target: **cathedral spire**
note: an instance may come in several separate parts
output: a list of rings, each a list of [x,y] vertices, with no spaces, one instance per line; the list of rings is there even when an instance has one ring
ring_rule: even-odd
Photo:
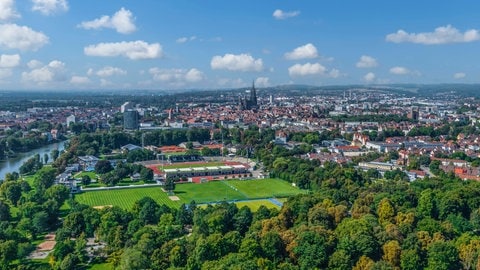
[[[255,86],[255,81],[252,81],[252,88],[250,92],[250,101],[252,105],[253,106],[257,106],[257,98]]]

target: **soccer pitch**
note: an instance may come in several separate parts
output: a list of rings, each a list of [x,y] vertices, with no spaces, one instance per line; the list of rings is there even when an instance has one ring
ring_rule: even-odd
[[[130,209],[135,202],[146,196],[150,197],[160,204],[164,204],[171,207],[177,208],[183,203],[188,204],[193,200],[197,203],[216,203],[222,201],[241,201],[239,205],[249,205],[247,201],[251,199],[278,197],[287,197],[305,192],[297,188],[292,187],[289,183],[279,179],[259,179],[257,180],[244,180],[212,181],[200,184],[177,184],[175,190],[175,194],[181,200],[177,201],[173,201],[168,197],[167,193],[163,192],[160,187],[144,187],[124,189],[115,189],[95,191],[90,191],[74,195],[75,199],[80,203],[92,206],[107,206],[111,205],[118,206],[125,209]],[[257,202],[250,205],[257,207],[262,204]],[[268,207],[272,206],[269,203]]]

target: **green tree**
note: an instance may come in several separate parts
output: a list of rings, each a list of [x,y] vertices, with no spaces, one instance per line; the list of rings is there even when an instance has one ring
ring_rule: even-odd
[[[247,237],[242,240],[239,252],[245,254],[246,257],[251,258],[256,258],[261,257],[262,253],[262,248],[260,244],[257,240],[250,238]]]
[[[385,225],[389,223],[392,223],[395,216],[395,210],[391,202],[388,198],[383,198],[380,202],[378,206],[377,213],[379,220],[379,222],[383,225]]]
[[[329,250],[331,249],[331,245],[328,240],[329,236],[326,234],[313,231],[307,231],[302,233],[299,237],[298,242],[298,246],[294,248],[294,252],[298,259],[299,264],[301,269],[308,269],[323,268],[327,265],[329,254]]]
[[[12,205],[17,206],[17,202],[18,202],[22,195],[22,189],[19,182],[15,181],[4,181],[0,187],[0,193],[1,195],[12,203]]]
[[[45,193],[47,199],[51,199],[55,201],[60,205],[61,205],[69,198],[70,194],[70,189],[64,185],[55,185],[48,188]]]
[[[86,225],[84,217],[82,213],[78,212],[72,212],[65,217],[63,221],[63,228],[67,229],[68,232],[70,232],[70,236],[73,237],[78,237],[82,233],[85,231]]]
[[[345,250],[352,256],[352,260],[356,260],[363,255],[367,256],[372,257],[378,254],[379,249],[379,245],[373,233],[373,227],[371,223],[366,218],[368,215],[358,219],[346,218],[338,225],[335,231],[339,242],[337,247]]]
[[[32,226],[34,230],[37,234],[44,232],[49,228],[49,218],[48,214],[44,211],[41,211],[34,214],[32,220]]]
[[[420,250],[414,250],[411,249],[407,250],[402,250],[400,259],[400,263],[401,269],[408,270],[419,270],[423,269],[423,264],[419,254]]]
[[[235,230],[237,230],[240,234],[244,235],[247,231],[249,228],[251,224],[253,219],[253,215],[249,207],[245,206],[241,207],[243,208],[240,208],[233,218],[233,222]]]
[[[268,258],[273,261],[279,261],[284,255],[285,251],[285,247],[283,242],[280,236],[277,232],[273,231],[269,231],[261,238],[260,242],[263,252],[267,258]]]
[[[54,168],[48,167],[44,167],[37,172],[34,179],[34,186],[37,190],[37,192],[41,193],[48,189],[51,185],[52,186],[55,180],[55,174],[56,172]]]
[[[11,269],[9,264],[17,258],[17,242],[16,244],[14,240],[9,240],[7,241],[0,241],[0,266],[2,270],[6,270]]]
[[[113,172],[111,172],[109,173],[103,174],[99,179],[100,182],[108,186],[114,186],[121,180],[118,175]]]
[[[105,174],[113,170],[113,168],[111,164],[108,160],[99,160],[95,165],[95,172],[99,174]]]
[[[137,218],[144,224],[157,224],[159,220],[160,216],[160,207],[156,201],[149,197],[143,197],[143,198],[136,202],[133,208],[135,213],[137,214]]]
[[[9,221],[11,217],[10,214],[10,207],[2,200],[0,200],[0,222],[5,221]]]
[[[165,182],[165,190],[170,194],[172,194],[175,189],[175,183],[174,179],[170,178],[167,178]]]
[[[348,270],[352,269],[352,265],[351,258],[350,254],[346,251],[342,249],[337,249],[332,255],[329,259],[328,268],[328,269],[343,270]]]
[[[387,262],[392,266],[396,267],[400,266],[400,261],[401,249],[400,245],[397,240],[392,240],[385,243],[382,248],[383,252],[383,256],[382,259],[386,262]]]
[[[152,181],[154,176],[153,170],[149,168],[143,167],[140,171],[140,177],[145,181]]]
[[[428,249],[428,261],[427,270],[442,270],[459,269],[461,268],[459,256],[457,249],[451,243],[447,242],[440,241],[432,244]]]
[[[81,179],[81,181],[82,185],[86,185],[85,186],[90,184],[91,182],[91,177],[88,175],[83,175]]]
[[[435,196],[432,190],[430,189],[424,189],[420,194],[419,200],[418,201],[418,205],[416,210],[418,215],[421,217],[428,217],[435,218],[437,212]]]
[[[5,179],[3,180],[8,181],[15,181],[19,179],[19,174],[16,172],[10,172],[12,173],[8,173],[5,175]]]
[[[177,212],[176,220],[178,224],[183,225],[181,226],[189,225],[193,224],[193,212],[190,206],[188,206],[184,204],[182,204]]]
[[[52,149],[51,156],[53,161],[54,161],[59,157],[60,153],[58,149],[54,149],[53,151]]]

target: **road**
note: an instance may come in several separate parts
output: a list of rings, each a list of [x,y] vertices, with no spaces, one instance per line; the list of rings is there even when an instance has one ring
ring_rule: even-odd
[[[420,166],[420,169],[426,172],[426,174],[430,177],[434,177],[436,176],[432,173],[431,172],[429,168],[430,167],[424,166]]]

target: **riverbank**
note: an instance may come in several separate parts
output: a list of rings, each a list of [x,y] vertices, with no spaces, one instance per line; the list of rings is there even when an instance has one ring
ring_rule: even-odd
[[[47,154],[49,158],[49,161],[53,161],[53,158],[51,156],[51,152],[56,149],[56,150],[61,151],[65,149],[65,144],[68,140],[64,141],[58,142],[51,144],[26,152],[22,152],[18,153],[16,157],[8,158],[0,161],[0,180],[4,180],[6,173],[18,172],[20,167],[25,162],[29,159],[39,153],[42,159],[44,154]]]

